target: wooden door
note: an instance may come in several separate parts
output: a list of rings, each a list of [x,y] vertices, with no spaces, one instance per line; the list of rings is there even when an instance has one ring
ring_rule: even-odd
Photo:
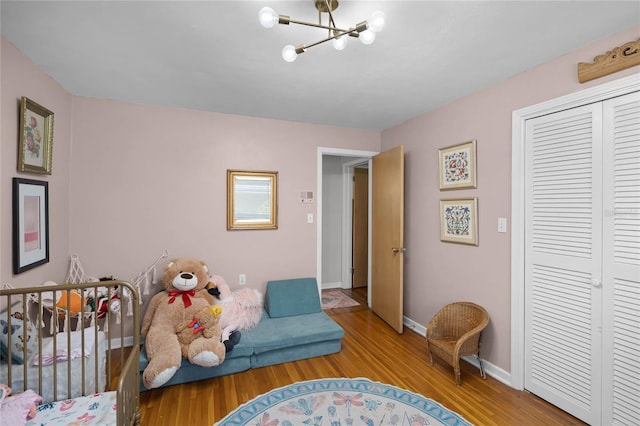
[[[353,232],[352,239],[353,254],[352,263],[353,267],[352,284],[352,288],[365,287],[368,285],[368,170],[363,168],[354,168],[353,195],[353,219],[352,228]]]
[[[403,278],[404,244],[404,150],[402,145],[373,157],[372,172],[372,262],[371,309],[399,333],[403,333]]]

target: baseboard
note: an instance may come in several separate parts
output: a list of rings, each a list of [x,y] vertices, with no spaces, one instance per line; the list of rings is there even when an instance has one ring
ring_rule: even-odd
[[[484,367],[486,374],[503,383],[511,387],[513,387],[511,383],[511,374],[508,372],[494,365],[486,360],[484,360]],[[425,337],[426,337],[426,327],[416,322],[405,316],[403,318],[403,324],[409,329]],[[479,369],[479,362],[475,356],[468,356],[462,358]]]
[[[332,283],[323,283],[322,286],[322,290],[331,289],[342,288],[342,283],[340,282],[336,282]]]
[[[111,342],[111,349],[118,349],[122,347],[129,347],[133,346],[133,336],[127,336],[122,339],[118,338],[112,338],[110,342]],[[122,345],[121,347],[121,343],[122,341]]]

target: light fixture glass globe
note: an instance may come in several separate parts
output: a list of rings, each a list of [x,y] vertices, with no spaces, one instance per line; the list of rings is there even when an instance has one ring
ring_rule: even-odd
[[[287,62],[292,62],[296,60],[297,56],[296,50],[294,46],[292,45],[286,45],[282,50],[282,55],[283,59]]]
[[[344,35],[339,37],[332,40],[332,44],[335,49],[338,50],[342,50],[346,47],[347,41],[347,36],[344,36]]]
[[[362,43],[366,45],[371,45],[374,41],[376,36],[374,32],[369,30],[365,31],[364,31],[359,34],[359,38]]]
[[[380,32],[384,28],[386,15],[380,11],[375,11],[368,20],[368,26],[370,31],[375,32]]]
[[[258,16],[260,24],[266,28],[270,28],[274,26],[278,21],[279,17],[273,9],[269,7],[263,7],[259,12]]]

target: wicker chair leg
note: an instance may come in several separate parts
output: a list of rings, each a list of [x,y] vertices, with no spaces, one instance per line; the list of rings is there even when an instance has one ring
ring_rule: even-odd
[[[430,365],[432,365],[434,364],[433,353],[432,354],[431,350],[429,346],[429,344],[427,341],[427,351],[429,355],[430,359]]]
[[[457,358],[453,360],[454,375],[455,375],[456,386],[461,386],[461,372],[459,360],[458,358]]]
[[[483,359],[478,356],[477,357],[477,358],[479,362],[481,377],[484,379],[486,379],[486,372],[484,367],[484,363]]]

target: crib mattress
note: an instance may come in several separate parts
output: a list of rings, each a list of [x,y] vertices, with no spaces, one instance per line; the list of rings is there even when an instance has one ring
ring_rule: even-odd
[[[83,357],[57,363],[56,370],[56,379],[55,383],[56,393],[54,397],[53,365],[42,366],[42,389],[39,388],[39,366],[33,364],[33,357],[28,363],[21,365],[11,364],[12,382],[8,383],[8,364],[0,363],[0,382],[10,385],[15,394],[30,389],[42,396],[43,404],[51,401],[72,398],[98,391],[104,391],[106,384],[106,340],[104,332],[98,332],[97,350],[93,350],[89,357]],[[95,369],[96,355],[98,359],[98,376],[96,385]],[[81,375],[83,364],[85,372],[84,389]],[[24,368],[28,368],[26,384],[24,378]],[[46,338],[42,340],[44,347],[51,338]],[[68,387],[70,379],[71,394],[69,396]],[[71,368],[71,374],[68,373]]]
[[[43,404],[37,407],[36,416],[27,422],[25,426],[57,425],[117,425],[117,417],[116,391],[99,393],[82,397]]]

